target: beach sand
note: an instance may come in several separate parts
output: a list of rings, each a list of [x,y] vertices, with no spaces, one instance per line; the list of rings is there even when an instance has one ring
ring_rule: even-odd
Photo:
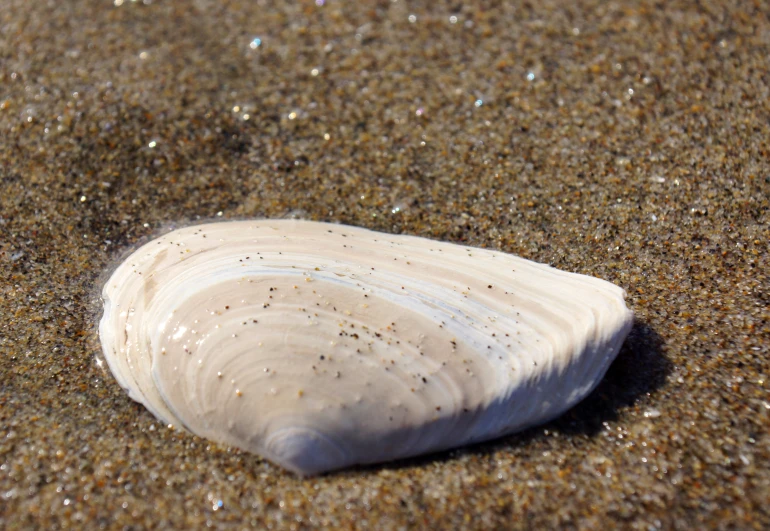
[[[770,6],[769,2],[603,1],[479,3],[383,1],[102,1],[38,2],[7,0],[0,13],[0,527],[5,529],[486,528],[760,529],[770,527],[770,211]],[[555,422],[492,442],[407,461],[300,479],[255,456],[169,429],[126,395],[103,365],[96,327],[101,314],[100,285],[126,252],[173,227],[209,220],[286,217],[330,221],[502,250],[567,270],[604,278],[625,288],[638,322],[600,387],[588,399]]]

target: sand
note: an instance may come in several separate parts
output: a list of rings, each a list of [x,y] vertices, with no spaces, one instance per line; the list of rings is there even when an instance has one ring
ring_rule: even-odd
[[[286,528],[625,528],[765,528],[770,526],[770,250],[770,5],[766,2],[602,1],[480,3],[404,2],[107,1],[39,2],[7,0],[0,11],[0,523],[3,529]],[[207,220],[288,217],[338,222],[500,250],[621,284],[637,317],[634,329],[603,383],[587,400],[553,423],[493,442],[413,460],[302,480],[258,458],[165,427],[126,395],[102,364],[96,326],[101,314],[100,287],[124,253],[170,228]]]

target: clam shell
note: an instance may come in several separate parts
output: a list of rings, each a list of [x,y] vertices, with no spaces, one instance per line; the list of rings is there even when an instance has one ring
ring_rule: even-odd
[[[172,231],[136,250],[115,271],[103,289],[104,312],[99,331],[106,361],[120,385],[165,423],[184,428],[200,436],[258,454],[296,473],[308,475],[358,464],[388,461],[490,439],[548,421],[574,405],[593,389],[615,357],[633,322],[621,288],[600,279],[561,271],[508,254],[410,236],[385,234],[348,226],[296,220],[263,220],[206,224]]]

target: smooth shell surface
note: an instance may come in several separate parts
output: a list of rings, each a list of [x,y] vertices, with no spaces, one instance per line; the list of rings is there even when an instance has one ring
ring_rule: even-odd
[[[600,279],[565,272],[507,254],[409,236],[385,234],[348,226],[296,220],[262,220],[214,223],[175,230],[139,248],[118,267],[103,289],[104,311],[99,330],[105,358],[119,383],[164,423],[182,427],[197,435],[256,453],[299,474],[313,474],[357,464],[393,460],[498,437],[552,419],[580,401],[598,384],[631,328],[632,318],[621,288]]]

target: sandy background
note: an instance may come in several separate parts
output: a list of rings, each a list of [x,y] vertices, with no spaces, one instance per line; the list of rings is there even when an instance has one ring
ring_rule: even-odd
[[[762,1],[554,1],[490,3],[453,2],[77,1],[4,0],[0,12],[0,527],[7,529],[277,528],[591,528],[756,528],[770,526],[770,303],[769,224],[770,157],[770,4]],[[301,480],[253,456],[166,429],[97,366],[99,290],[106,271],[130,248],[167,228],[201,220],[290,216],[338,222],[492,248],[609,280],[626,288],[638,322],[603,384],[588,400],[554,423],[498,441],[422,459]]]

